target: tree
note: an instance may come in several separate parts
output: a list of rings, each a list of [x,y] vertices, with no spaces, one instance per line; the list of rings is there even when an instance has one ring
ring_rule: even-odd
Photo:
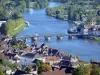
[[[35,59],[34,62],[35,62],[37,67],[39,67],[44,64],[43,63],[41,60]]]
[[[23,6],[21,7],[26,7],[26,4],[24,0],[20,0],[22,1],[19,1],[19,5]]]
[[[72,73],[72,75],[89,75],[90,74],[90,70],[89,66],[81,65],[79,67],[74,69]]]
[[[38,73],[41,74],[43,72],[51,71],[50,72],[52,71],[52,67],[49,65],[44,63],[44,64],[41,65],[38,69]]]
[[[95,59],[92,59],[91,58],[90,63],[95,61],[93,60]]]
[[[93,67],[92,68],[91,75],[99,75],[100,69],[99,70],[99,65],[95,64],[91,66]]]
[[[0,75],[6,75],[1,68],[0,66]]]
[[[32,67],[28,66],[25,68],[25,71],[29,73],[32,69]]]
[[[30,6],[30,0],[25,0],[26,4],[26,7],[29,8]]]

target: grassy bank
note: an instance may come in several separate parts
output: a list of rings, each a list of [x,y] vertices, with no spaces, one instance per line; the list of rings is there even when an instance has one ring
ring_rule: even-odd
[[[28,26],[27,25],[24,21],[24,18],[20,17],[22,18],[14,19],[15,20],[11,19],[6,22],[7,23],[2,24],[1,28],[0,26],[0,31],[1,33],[6,35],[13,36],[17,34],[24,29],[24,27]]]
[[[100,37],[94,37],[90,38],[90,40],[92,40],[100,42]]]
[[[24,23],[22,26],[21,24],[19,28],[18,26],[18,28],[13,30],[13,32],[9,35],[14,36],[20,32],[26,27],[27,27],[27,24]]]

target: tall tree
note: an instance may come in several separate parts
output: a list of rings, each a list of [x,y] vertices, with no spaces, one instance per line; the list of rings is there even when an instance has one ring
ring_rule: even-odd
[[[90,73],[90,71],[89,66],[81,65],[79,67],[74,69],[72,73],[72,75],[89,75]]]
[[[43,72],[51,71],[50,72],[52,71],[52,67],[49,65],[44,63],[44,64],[41,65],[38,69],[38,73],[41,74]]]
[[[100,71],[99,65],[95,64],[93,66],[92,64],[92,68],[91,75],[99,75]]]

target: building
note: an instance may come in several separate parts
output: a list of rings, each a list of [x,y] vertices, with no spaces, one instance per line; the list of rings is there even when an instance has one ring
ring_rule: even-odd
[[[60,63],[60,67],[64,66],[67,67],[76,67],[80,65],[81,64],[77,58],[75,57],[70,56],[66,56],[64,57],[63,58],[63,59]]]
[[[27,53],[23,55],[22,55],[20,59],[20,63],[23,65],[30,65],[35,64],[32,62],[36,59],[40,60],[44,62],[45,62],[45,57],[44,57],[41,55],[37,53]]]
[[[54,56],[47,56],[45,60],[45,62],[50,64],[51,65],[55,64],[60,62],[62,60],[58,57]]]

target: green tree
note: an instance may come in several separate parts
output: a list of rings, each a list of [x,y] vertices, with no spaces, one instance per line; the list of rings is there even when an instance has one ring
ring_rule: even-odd
[[[26,4],[26,7],[29,8],[30,6],[30,0],[25,0]]]
[[[35,61],[33,62],[35,62],[37,67],[39,67],[44,64],[43,63],[41,60],[35,59]]]
[[[51,72],[52,71],[52,67],[49,65],[44,63],[44,64],[41,65],[38,69],[38,73],[41,74],[43,72],[47,72],[47,71]]]
[[[93,66],[92,64],[92,68],[91,75],[99,75],[100,71],[99,65],[95,64]]]
[[[93,60],[95,59],[92,59],[91,58],[90,63],[95,61]]]
[[[28,66],[25,68],[25,71],[29,73],[32,69],[32,67]]]
[[[90,71],[89,66],[81,65],[79,67],[74,69],[72,73],[72,75],[89,75]]]
[[[0,66],[0,75],[6,75],[1,68]]]

